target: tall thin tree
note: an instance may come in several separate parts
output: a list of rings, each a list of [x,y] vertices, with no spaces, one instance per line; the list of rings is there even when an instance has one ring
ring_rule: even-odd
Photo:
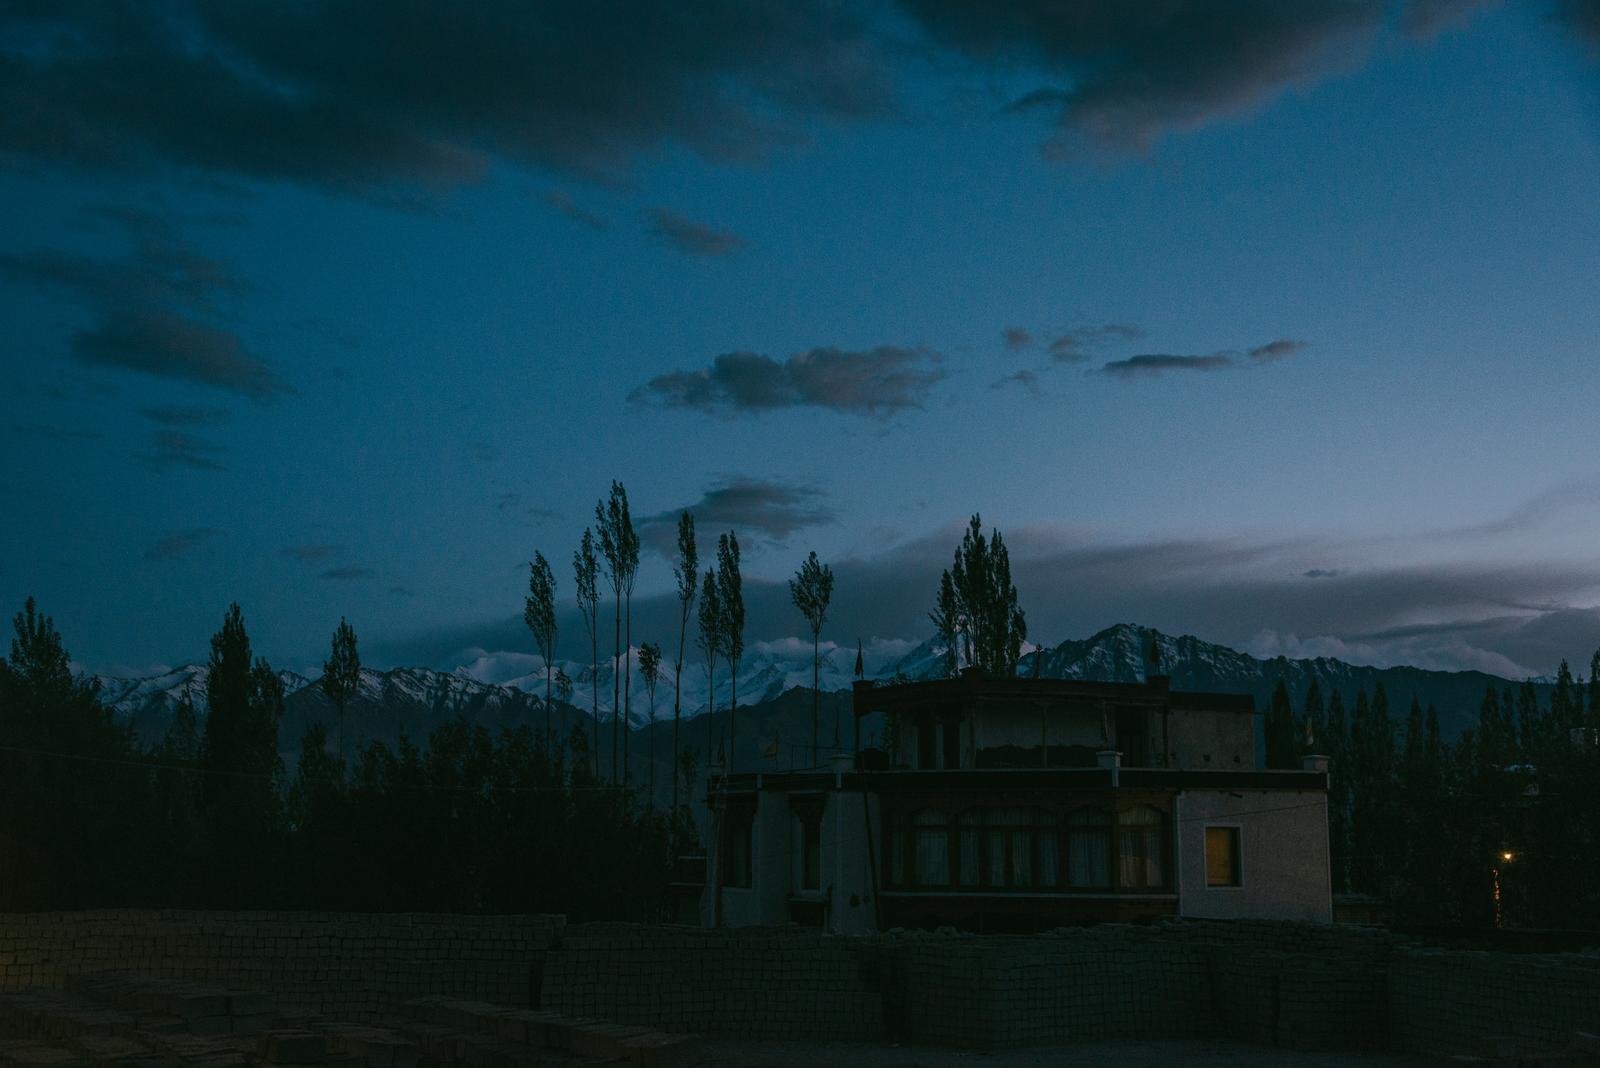
[[[968,665],[991,677],[1014,677],[1026,634],[1026,623],[1010,573],[1008,551],[998,530],[987,538],[983,534],[980,515],[974,514],[953,559],[953,565],[942,574],[932,619],[949,644],[959,643]],[[955,657],[947,650],[947,664],[954,665]]]
[[[332,637],[329,660],[325,661],[321,685],[322,692],[336,706],[339,720],[338,751],[341,777],[345,774],[346,761],[345,744],[346,706],[359,687],[361,666],[357,646],[357,635],[343,617]]]
[[[558,631],[555,612],[556,596],[556,582],[547,561],[540,552],[536,551],[534,560],[530,565],[529,591],[525,605],[524,621],[533,634],[544,662],[547,681],[544,742],[546,752],[553,760],[552,697],[554,673],[554,659]]]
[[[577,602],[591,641],[592,722],[593,732],[590,740],[594,763],[594,775],[597,782],[600,774],[599,714],[598,709],[599,690],[597,633],[597,617],[599,601],[598,583],[599,563],[595,553],[595,540],[591,529],[586,528],[573,557]]]
[[[613,702],[611,782],[618,782],[619,720],[621,705],[622,590],[624,578],[624,555],[623,540],[620,530],[620,513],[617,506],[617,497],[620,484],[613,481],[610,502],[597,502],[595,511],[601,554],[605,562],[606,575],[613,591],[614,603]]]
[[[631,598],[639,565],[641,543],[637,531],[632,523],[626,492],[620,483],[613,483],[612,502],[618,510],[617,528],[622,555],[623,574],[624,622],[623,767],[623,786],[627,786],[629,779],[629,742],[631,735],[631,681],[632,673],[631,612]]]
[[[661,673],[662,650],[659,644],[646,642],[639,649],[639,670],[648,695],[649,709],[648,729],[650,742],[648,756],[649,765],[647,803],[653,811],[655,795],[655,765],[656,761],[655,742],[655,718],[656,692]]]
[[[699,609],[697,645],[705,654],[708,683],[706,716],[708,736],[706,759],[708,766],[713,762],[715,755],[714,713],[715,707],[715,669],[717,660],[723,649],[723,621],[717,572],[714,566],[704,573]]]
[[[813,635],[812,749],[812,765],[817,766],[819,762],[820,638],[821,631],[825,623],[835,579],[829,566],[820,562],[815,551],[811,551],[789,584],[792,601],[805,619]],[[837,748],[840,743],[838,709],[836,703],[833,745]]]
[[[728,661],[730,670],[730,704],[728,769],[731,773],[736,767],[737,682],[739,663],[742,656],[745,613],[740,566],[740,550],[735,534],[731,531],[719,537],[718,554],[718,591],[723,622],[723,651]]]
[[[680,514],[677,531],[678,555],[674,570],[680,607],[680,639],[674,664],[674,677],[672,817],[676,820],[679,804],[678,792],[680,755],[681,689],[687,627],[694,603],[698,573],[698,557],[693,516],[687,510]]]

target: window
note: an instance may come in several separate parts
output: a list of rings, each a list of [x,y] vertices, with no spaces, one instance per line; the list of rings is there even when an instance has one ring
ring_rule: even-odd
[[[914,876],[916,885],[925,887],[944,886],[950,884],[949,831],[944,813],[935,809],[926,809],[917,813],[914,819]]]
[[[977,887],[981,881],[981,809],[967,809],[961,813],[958,822],[959,831],[958,848],[960,863],[960,884],[964,887]]]
[[[1104,810],[1081,807],[1070,814],[1067,821],[1068,866],[1067,883],[1071,888],[1102,888],[1110,886],[1110,818]]]
[[[799,816],[801,852],[800,863],[800,889],[810,891],[817,891],[821,889],[820,874],[821,864],[820,813],[812,813]]]
[[[938,731],[935,724],[923,723],[917,726],[917,756],[916,767],[920,770],[930,770],[938,767],[937,756]]]
[[[949,721],[941,725],[942,738],[942,766],[947,769],[957,769],[961,767],[961,742],[960,738],[961,728],[959,721]]]
[[[1120,885],[1124,888],[1155,888],[1164,886],[1164,818],[1160,810],[1148,805],[1141,805],[1122,812],[1119,817],[1120,843]]]
[[[723,886],[733,888],[750,888],[753,884],[753,809],[742,807],[729,807],[724,817],[723,830]]]
[[[1242,885],[1240,838],[1240,828],[1236,826],[1207,826],[1205,832],[1206,886],[1211,887],[1238,887]]]

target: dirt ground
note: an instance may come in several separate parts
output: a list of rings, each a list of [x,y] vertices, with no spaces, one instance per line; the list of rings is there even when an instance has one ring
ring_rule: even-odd
[[[1379,1068],[1383,1066],[1417,1066],[1432,1062],[1393,1054],[1305,1053],[1220,1040],[1115,1040],[1087,1042],[1060,1047],[991,1052],[967,1051],[935,1047],[849,1042],[766,1042],[707,1039],[707,1063],[713,1068],[828,1068],[859,1065],[865,1068],[1095,1068],[1106,1065],[1121,1068],[1222,1068],[1226,1066],[1302,1068]]]

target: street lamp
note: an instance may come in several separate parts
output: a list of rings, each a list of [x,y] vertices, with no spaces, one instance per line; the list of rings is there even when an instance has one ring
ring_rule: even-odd
[[[1494,926],[1498,929],[1503,926],[1503,920],[1501,886],[1501,875],[1500,866],[1491,868],[1493,879],[1494,920]],[[1515,858],[1515,854],[1508,850],[1503,850],[1499,855],[1500,861],[1504,864],[1510,864]]]

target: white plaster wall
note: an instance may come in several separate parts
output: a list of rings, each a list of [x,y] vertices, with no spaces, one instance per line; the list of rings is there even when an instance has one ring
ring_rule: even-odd
[[[1225,919],[1254,918],[1332,923],[1332,911],[1327,826],[1327,799],[1324,791],[1256,790],[1252,791],[1186,790],[1177,797],[1175,810],[1179,881],[1179,913],[1184,916]],[[1240,829],[1242,884],[1239,888],[1214,888],[1206,886],[1204,844],[1205,826],[1237,825]]]
[[[849,934],[866,933],[877,929],[873,864],[881,855],[879,807],[876,797],[857,791],[839,791],[828,794],[822,830],[824,892],[831,895],[827,923],[832,931]],[[867,821],[871,821],[870,850]],[[881,886],[882,874],[879,870],[876,877]]]

